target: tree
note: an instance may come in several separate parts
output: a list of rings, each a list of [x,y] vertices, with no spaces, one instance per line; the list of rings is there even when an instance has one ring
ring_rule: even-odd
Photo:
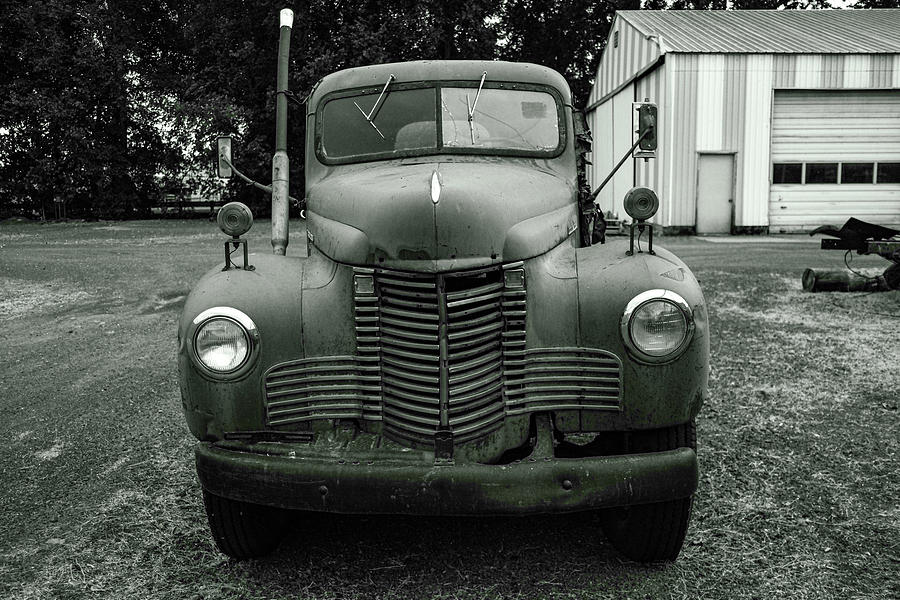
[[[499,16],[500,40],[499,54],[503,59],[531,62],[551,67],[563,74],[570,84],[576,106],[583,106],[587,99],[595,72],[606,41],[615,10],[636,9],[640,7],[640,0],[505,0],[501,5]]]
[[[148,205],[155,192],[158,173],[177,170],[176,156],[164,141],[164,133],[155,127],[154,117],[161,113],[178,78],[178,54],[182,47],[177,27],[177,12],[163,0],[49,1],[37,3],[16,0],[4,2],[0,49],[7,72],[0,82],[0,150],[5,158],[0,163],[0,204],[52,216],[52,206],[67,206],[69,214],[88,216],[126,215]]]
[[[896,8],[900,8],[900,0],[856,0],[856,2],[850,6],[850,8],[859,9],[875,9]]]
[[[196,165],[208,166],[213,151],[212,144],[217,134],[239,134],[235,158],[240,169],[256,180],[268,182],[275,129],[274,116],[278,12],[283,2],[235,3],[224,0],[198,0],[186,20],[187,37],[195,41],[188,60],[191,84],[181,91],[175,120],[189,147],[189,155]],[[291,43],[290,90],[303,99],[321,77],[337,70],[376,63],[443,58],[493,58],[497,38],[489,19],[494,2],[475,0],[465,3],[448,3],[437,0],[314,0],[297,9]],[[227,185],[226,197],[247,202],[257,214],[265,214],[269,207],[268,197],[240,183]],[[289,155],[302,156],[305,139],[305,122],[302,108],[291,106],[289,121]],[[292,195],[299,196],[303,178],[303,162],[295,159],[291,164]],[[214,178],[207,176],[207,186],[215,185]]]

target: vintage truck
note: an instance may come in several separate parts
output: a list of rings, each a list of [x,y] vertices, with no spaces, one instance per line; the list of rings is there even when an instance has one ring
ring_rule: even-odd
[[[283,536],[282,518],[292,510],[306,518],[323,518],[323,513],[455,515],[502,515],[594,511],[608,539],[624,555],[638,561],[674,560],[682,547],[698,478],[694,421],[708,391],[708,316],[699,284],[683,261],[659,247],[635,246],[627,240],[593,243],[579,179],[578,119],[565,79],[553,70],[531,64],[467,61],[422,61],[347,69],[322,78],[306,101],[307,136],[305,157],[307,256],[287,256],[287,158],[285,152],[286,76],[279,75],[279,120],[273,174],[273,253],[249,254],[242,235],[253,220],[245,206],[231,205],[219,212],[227,260],[204,276],[186,300],[178,331],[180,385],[187,424],[197,440],[196,464],[212,534],[220,550],[235,559],[271,553]],[[638,220],[653,216],[655,195],[638,200]]]

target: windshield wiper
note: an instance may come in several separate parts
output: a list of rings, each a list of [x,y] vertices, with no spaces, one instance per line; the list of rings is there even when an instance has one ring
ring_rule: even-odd
[[[472,144],[475,145],[475,139],[474,118],[475,110],[486,76],[486,71],[484,71],[481,78],[477,92],[471,107],[468,106],[469,98],[467,93],[466,96],[466,100],[468,112],[468,121],[470,129]]]
[[[376,131],[380,135],[382,139],[386,139],[384,135],[374,123],[374,119],[382,105],[389,86],[396,77],[391,73],[374,105],[368,114],[354,101],[354,105],[358,108],[367,121]]]

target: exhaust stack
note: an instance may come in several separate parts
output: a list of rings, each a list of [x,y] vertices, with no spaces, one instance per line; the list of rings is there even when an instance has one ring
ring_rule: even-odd
[[[288,204],[289,194],[289,159],[287,153],[287,97],[285,93],[288,89],[288,64],[291,32],[294,14],[291,9],[286,8],[280,11],[280,30],[277,75],[276,118],[276,146],[272,164],[272,238],[271,243],[275,254],[284,256],[289,240]]]

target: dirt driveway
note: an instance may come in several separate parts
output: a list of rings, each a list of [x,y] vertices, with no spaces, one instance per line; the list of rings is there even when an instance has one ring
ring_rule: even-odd
[[[802,293],[799,276],[805,266],[841,268],[841,253],[825,253],[807,238],[662,238],[661,243],[680,254],[696,271],[709,301],[713,336],[711,399],[698,420],[702,476],[693,521],[682,556],[675,565],[647,567],[620,561],[590,517],[475,519],[336,518],[293,523],[289,542],[270,560],[231,563],[216,552],[207,531],[192,463],[192,440],[182,420],[175,368],[175,320],[191,284],[220,258],[220,235],[206,222],[159,221],[112,224],[0,224],[0,507],[0,595],[9,598],[550,598],[900,598],[896,574],[900,569],[900,414],[898,410],[900,293],[852,295]],[[267,223],[255,225],[250,250],[268,252]],[[855,258],[856,267],[876,271],[886,264],[879,259]],[[301,253],[306,235],[296,227],[290,250]]]

